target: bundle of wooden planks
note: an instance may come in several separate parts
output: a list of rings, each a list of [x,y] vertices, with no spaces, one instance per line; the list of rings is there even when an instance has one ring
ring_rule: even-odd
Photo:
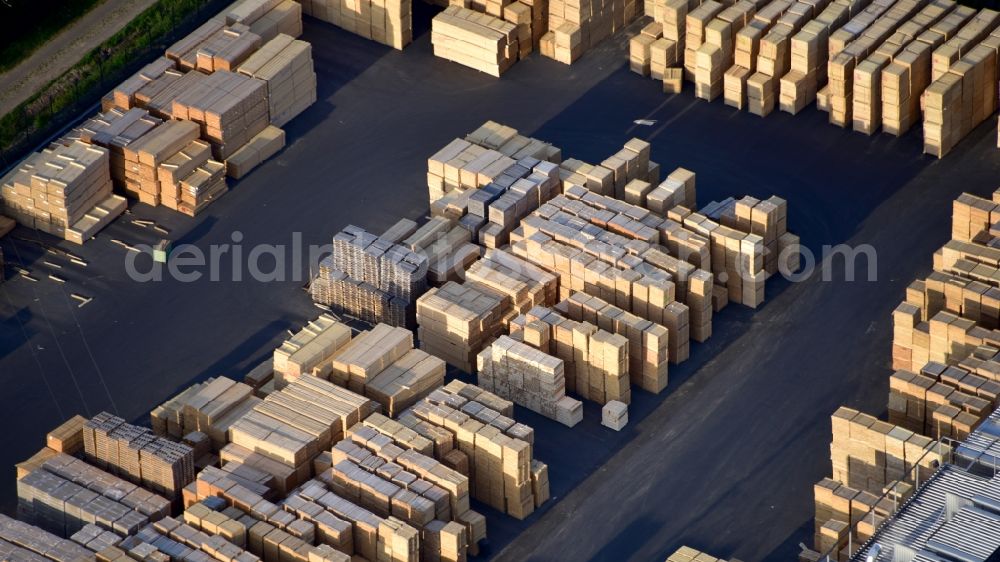
[[[498,77],[516,62],[519,52],[517,26],[496,17],[458,6],[450,6],[433,18],[431,39],[435,56],[447,59],[491,75]]]
[[[238,67],[237,72],[267,82],[270,123],[280,128],[316,101],[316,75],[313,69],[311,45],[304,41],[296,40],[288,35],[280,34],[265,44]]]
[[[41,152],[32,154],[0,180],[0,191],[4,212],[21,224],[79,244],[83,243],[125,210],[126,203],[124,198],[113,195],[108,150],[79,141],[71,141],[66,144],[56,143]]]
[[[582,402],[566,396],[565,366],[563,361],[507,336],[500,336],[494,343],[477,355],[477,372],[480,386],[489,391],[570,427],[582,420]]]
[[[224,161],[264,129],[268,124],[267,86],[264,81],[220,69],[205,77],[192,87],[185,89],[173,100],[171,114],[174,119],[193,121],[201,126],[201,137],[212,144],[214,158]]]
[[[179,498],[182,488],[194,480],[195,474],[193,449],[187,445],[156,436],[151,430],[125,423],[124,419],[102,412],[83,425],[84,452],[88,460],[112,473],[172,499]]]
[[[400,50],[413,41],[412,23],[412,2],[400,0],[376,0],[370,3],[356,2],[349,0],[313,0],[303,3],[303,13],[333,24],[350,32]]]
[[[429,439],[435,440],[435,457],[456,467],[467,467],[469,479],[465,490],[478,500],[520,519],[525,518],[550,497],[547,466],[532,457],[533,430],[512,420],[513,403],[477,386],[454,380],[447,385],[435,391],[400,417],[401,422]],[[485,536],[484,519],[474,512],[466,511],[459,519],[467,522],[471,546]],[[464,513],[460,504],[458,512]]]

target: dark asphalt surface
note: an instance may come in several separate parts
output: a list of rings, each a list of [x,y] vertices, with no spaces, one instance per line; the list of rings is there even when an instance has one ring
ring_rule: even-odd
[[[826,244],[871,244],[878,253],[876,282],[844,282],[841,267],[834,267],[834,281],[770,282],[767,303],[755,313],[733,305],[717,316],[712,340],[693,347],[690,361],[672,370],[670,386],[662,396],[634,392],[629,427],[617,434],[599,426],[599,409],[588,403],[584,422],[571,430],[522,410],[516,417],[537,428],[536,456],[549,464],[554,499],[523,523],[488,511],[490,541],[483,555],[499,560],[662,560],[682,543],[745,560],[792,560],[799,541],[811,542],[812,484],[829,473],[829,415],[842,403],[876,414],[884,412],[890,359],[891,312],[910,280],[931,270],[931,253],[948,239],[951,201],[961,190],[985,194],[995,189],[999,169],[994,127],[985,124],[943,162],[921,156],[919,135],[867,137],[826,125],[826,115],[811,109],[794,118],[782,113],[762,119],[684,94],[665,98],[658,85],[628,72],[626,37],[612,38],[570,68],[537,56],[517,64],[499,81],[432,56],[429,41],[429,9],[417,2],[417,42],[397,53],[319,22],[307,20],[305,38],[313,43],[320,100],[287,128],[289,146],[194,220],[139,205],[84,247],[60,244],[91,262],[85,270],[43,252],[35,233],[20,228],[2,243],[8,262],[23,262],[41,282],[14,278],[0,286],[0,406],[5,424],[0,455],[0,505],[9,512],[16,501],[12,465],[44,445],[44,433],[69,415],[109,410],[143,422],[149,410],[186,385],[212,375],[240,376],[270,353],[286,334],[318,314],[302,289],[308,264],[289,266],[285,282],[133,282],[125,273],[125,251],[110,239],[149,244],[160,236],[127,220],[148,217],[171,229],[171,238],[203,248],[229,243],[239,230],[245,254],[256,244],[291,244],[296,231],[305,244],[323,244],[347,222],[382,230],[400,218],[426,216],[426,157],[490,118],[562,147],[565,155],[596,162],[616,151],[632,135],[652,141],[654,158],[667,172],[680,164],[697,172],[700,204],[731,195],[784,196],[790,203],[789,227],[816,253]],[[91,304],[77,309],[71,291],[95,297]],[[220,279],[233,279],[229,258],[222,260]],[[65,286],[44,279],[50,272],[69,279]],[[657,120],[652,128],[632,124],[640,118]]]

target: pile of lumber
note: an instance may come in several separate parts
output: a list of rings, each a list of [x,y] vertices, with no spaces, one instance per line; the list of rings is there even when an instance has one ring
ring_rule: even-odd
[[[429,284],[439,286],[449,281],[459,281],[462,274],[471,263],[480,257],[480,247],[472,242],[472,233],[463,225],[452,219],[442,216],[434,216],[418,228],[414,222],[412,230],[407,226],[406,231],[397,234],[389,232],[383,233],[381,237],[399,243],[414,252],[422,253],[427,256],[427,276]],[[403,238],[400,242],[397,238]]]
[[[168,69],[161,75],[141,86],[135,93],[135,106],[146,109],[153,115],[164,120],[174,118],[174,100],[182,93],[198,85],[207,79],[207,75],[201,72],[194,71],[186,72],[173,69]]]
[[[160,204],[193,217],[229,189],[225,181],[225,164],[211,159],[211,145],[201,139],[192,141],[158,165],[157,177],[159,181]]]
[[[107,549],[116,547],[122,543],[123,539],[113,532],[108,530],[104,530],[98,525],[91,523],[87,523],[78,531],[70,536],[70,540],[84,547],[93,552],[100,553]]]
[[[156,59],[114,88],[102,101],[102,111],[110,111],[113,107],[125,111],[137,107],[137,93],[151,82],[161,77],[170,70],[176,70],[176,61],[164,56]]]
[[[815,506],[815,549],[821,553],[835,551],[840,556],[850,556],[850,546],[856,548],[874,535],[883,521],[895,513],[895,507],[911,494],[917,481],[924,482],[936,472],[939,466],[951,457],[950,446],[846,407],[841,407],[832,415],[832,432],[831,453],[832,477],[823,479],[814,486]]]
[[[548,466],[532,458],[533,430],[511,419],[513,404],[475,385],[453,381],[433,393],[399,417],[400,421],[426,437],[439,440],[434,453],[443,462],[450,457],[453,465],[467,470],[469,479],[468,490],[474,498],[519,519],[525,518],[549,498]],[[485,537],[485,521],[476,513],[466,511],[471,545]],[[448,445],[439,442],[442,429]],[[439,448],[447,451],[439,454]],[[456,454],[460,460],[453,461]]]
[[[152,206],[160,205],[160,189],[159,166],[198,138],[200,130],[195,122],[170,120],[162,123],[151,130],[124,149],[124,174],[125,184],[124,189],[126,194]]]
[[[696,210],[696,175],[680,167],[660,182],[660,166],[650,159],[650,143],[632,138],[617,152],[597,165],[566,158],[549,177],[558,174],[561,191],[531,210],[535,201],[528,182],[516,180],[534,160],[502,158],[522,146],[549,153],[561,161],[561,152],[490,121],[465,139],[457,139],[429,159],[429,180],[435,211],[470,229],[479,229],[479,243],[488,248],[506,243],[511,247],[504,253],[520,259],[521,274],[511,274],[512,265],[495,266],[473,261],[464,283],[447,287],[459,301],[461,291],[469,291],[470,302],[481,295],[498,297],[503,325],[536,304],[538,295],[525,299],[525,290],[543,278],[528,274],[522,264],[558,278],[558,299],[568,299],[573,293],[586,293],[669,332],[669,360],[676,363],[688,358],[690,338],[702,343],[712,335],[712,315],[730,301],[757,308],[763,301],[765,281],[779,271],[796,271],[799,260],[799,239],[787,231],[787,203],[782,199],[728,198]],[[462,368],[472,368],[464,357],[471,349],[467,335],[448,333],[447,303],[440,301],[427,309],[427,324],[437,323],[440,328],[421,327],[432,339],[439,333],[447,345],[430,344],[433,353]],[[454,313],[451,321],[476,334],[478,317],[491,307]],[[511,181],[528,189],[529,198],[497,197],[498,190]],[[449,222],[428,223],[422,237],[447,237]],[[648,369],[647,387],[659,392],[666,383],[665,374]],[[466,242],[464,234],[443,245],[450,250]],[[542,171],[548,172],[550,164],[539,161]],[[504,237],[490,236],[494,228]]]
[[[574,293],[570,298],[556,306],[556,310],[568,318],[577,322],[584,322],[610,333],[616,334],[626,338],[629,343],[627,356],[629,377],[632,384],[652,393],[659,393],[668,385],[669,364],[675,356],[671,353],[669,331],[662,325],[640,318],[598,298],[581,293]],[[613,345],[614,341],[606,337],[606,342]],[[579,384],[575,389],[580,393]]]
[[[182,488],[195,479],[193,447],[157,436],[149,429],[129,424],[122,418],[103,412],[88,421],[83,427],[84,452],[88,461],[118,476],[172,499],[179,497]]]
[[[220,70],[212,73],[193,86],[182,91],[173,101],[171,114],[174,119],[189,120],[198,123],[201,127],[202,138],[212,143],[214,156],[217,160],[224,161],[264,129],[269,123],[267,92],[267,84],[263,81],[233,72]]]
[[[351,339],[351,329],[328,315],[324,314],[313,320],[282,343],[274,352],[271,368],[274,372],[276,386],[279,390],[287,383],[295,380],[304,375],[312,375],[328,380],[332,369],[332,359]]]
[[[992,199],[965,193],[954,201],[951,240],[935,253],[933,272],[925,278],[916,280],[907,288],[905,301],[894,310],[893,368],[916,373],[931,361],[949,365],[957,365],[977,352],[978,347],[992,344],[1000,324],[1000,290],[993,274],[1000,265],[1000,255],[994,246],[995,232],[993,227],[999,208],[1000,192],[992,194]]]
[[[126,206],[125,198],[113,195],[108,150],[79,141],[74,141],[67,144],[56,143],[41,152],[31,154],[0,180],[0,191],[4,214],[14,218],[18,223],[76,243],[82,244],[124,211]]]
[[[391,417],[415,402],[432,390],[443,383],[446,366],[443,360],[413,348],[413,335],[409,330],[379,323],[370,330],[361,333],[336,352],[331,363],[330,380],[378,402],[386,413]]]
[[[311,376],[304,376],[290,383],[280,390],[271,393],[262,401],[258,402],[229,428],[229,443],[277,462],[273,476],[279,483],[279,490],[287,490],[307,479],[311,473],[311,464],[314,457],[341,439],[348,428],[378,408],[377,404],[333,383]]]
[[[473,194],[470,190],[485,186],[498,179],[519,160],[525,158],[535,158],[541,161],[561,162],[561,151],[548,143],[518,134],[517,130],[492,121],[489,121],[462,139],[456,139],[428,159],[428,190],[433,214],[461,218],[462,210],[467,207],[466,201]],[[543,167],[538,170],[547,175],[548,169]]]
[[[211,503],[229,519],[236,520],[246,529],[245,542],[247,551],[265,562],[279,562],[290,557],[325,562],[346,562],[354,552],[352,525],[339,512],[336,518],[320,516],[317,511],[309,511],[321,519],[322,527],[297,514],[292,508],[270,502],[231,478],[226,472],[210,467],[201,472],[196,483],[187,489],[185,507],[189,508],[200,502],[204,505]],[[195,528],[171,518],[166,518],[150,527],[146,527],[137,536],[142,540],[157,544],[165,543],[184,552],[184,545],[170,545],[170,537],[183,537],[184,543],[196,548],[225,546],[229,542],[221,537],[209,537]],[[226,523],[222,518],[210,515],[209,528],[213,520],[217,523]],[[285,502],[291,502],[297,491],[290,494]],[[199,524],[205,526],[205,519],[199,516]],[[192,535],[203,540],[187,540]],[[213,543],[205,544],[204,538],[210,539]],[[331,494],[330,501],[340,500]],[[303,489],[316,482],[310,480]],[[313,546],[313,542],[320,542],[319,546]]]
[[[954,37],[976,13],[975,9],[965,6],[956,6],[951,12],[905,44],[892,58],[881,73],[881,102],[882,128],[887,133],[898,136],[910,130],[921,118],[920,95],[932,82],[932,55],[936,49]]]
[[[0,514],[0,557],[6,560],[51,560],[59,562],[93,559],[93,553],[74,542],[48,532],[43,529],[11,518],[5,515]]]
[[[519,53],[517,25],[496,17],[459,6],[450,6],[433,18],[431,39],[435,55],[494,76],[498,77],[517,61]]]
[[[1000,359],[987,353],[976,356],[971,356],[956,366],[948,366],[933,361],[928,363],[917,373],[901,370],[894,373],[890,379],[889,404],[889,421],[915,432],[938,439],[945,438],[963,440],[1000,405],[1000,380],[994,374],[1000,366]]]
[[[814,486],[815,506],[815,545],[819,552],[836,551],[839,557],[846,558],[851,547],[856,550],[873,536],[880,526],[895,513],[896,507],[910,497],[914,486],[904,483],[898,483],[885,498],[867,491],[861,491],[826,477]]]
[[[854,488],[879,493],[888,485],[898,480],[904,480],[912,483],[919,474],[920,481],[925,481],[948,456],[948,447],[940,446],[932,439],[849,408],[841,407],[832,416],[832,431],[831,452],[832,478]]]
[[[416,313],[420,348],[444,360],[448,363],[467,373],[475,372],[476,365],[476,354],[500,334],[503,303],[502,296],[475,283],[460,284],[450,281],[441,287],[431,289],[418,299]]]
[[[689,547],[683,546],[676,551],[667,558],[667,562],[726,562],[726,560],[710,555]],[[739,562],[735,559],[730,559],[730,562]]]
[[[479,385],[485,389],[542,415],[571,427],[583,419],[582,403],[566,395],[565,367],[562,360],[506,336],[500,336],[494,343],[477,355],[477,368]]]
[[[426,538],[433,536],[435,540],[421,542],[421,559],[435,559],[456,560],[465,558],[467,549],[466,526],[457,520],[451,510],[450,493],[447,489],[421,477],[419,473],[406,469],[418,461],[435,461],[396,445],[392,439],[370,427],[362,427],[351,431],[351,438],[340,442],[332,450],[330,470],[324,472],[322,478],[335,493],[342,497],[361,498],[361,504],[378,516],[385,517],[394,516],[420,532]],[[467,489],[467,478],[453,472],[442,474],[440,470],[433,478],[437,481],[447,477],[453,483],[463,483]]]
[[[240,24],[248,25],[252,32],[260,36],[265,43],[271,40],[280,34],[284,34],[296,38],[302,34],[302,21],[303,5],[293,0],[240,0],[233,4],[221,15],[229,25]]]
[[[333,238],[332,253],[320,263],[320,271],[309,287],[313,301],[332,307],[337,311],[347,313],[369,323],[383,322],[395,326],[413,326],[414,302],[427,288],[427,256],[349,224]]]
[[[246,384],[224,377],[216,377],[191,386],[153,410],[150,415],[152,429],[157,435],[179,440],[194,432],[199,432],[208,436],[216,452],[228,442],[228,431],[230,426],[261,400],[253,396],[253,389]]]
[[[364,494],[351,500],[338,496],[332,484],[328,486],[314,479],[298,490],[293,497],[317,504],[341,519],[352,524],[354,529],[353,544],[353,553],[369,560],[389,560],[403,562],[417,562],[421,559],[420,532],[392,514],[380,515],[373,511],[365,508],[362,504],[375,501],[373,495]]]
[[[69,537],[89,522],[99,521],[105,528],[123,535],[133,532],[151,520],[156,520],[168,515],[172,506],[169,500],[103,471],[69,455],[52,452],[39,466],[18,479],[18,517],[62,537]]]
[[[303,3],[303,13],[333,24],[345,30],[363,37],[400,50],[412,42],[413,35],[412,26],[412,2],[400,0],[376,0],[370,4],[353,2],[346,0],[313,0]]]
[[[126,163],[124,150],[130,145],[158,126],[162,120],[139,108],[121,109],[116,107],[99,114],[85,122],[64,138],[73,138],[108,149],[111,178],[116,188],[123,191],[126,187]]]
[[[317,82],[312,58],[311,45],[307,42],[295,39],[288,35],[280,34],[265,44],[238,67],[236,72],[265,81],[267,89],[270,123],[278,127],[282,127],[315,102]]]
[[[488,248],[496,248],[508,244],[510,234],[522,218],[552,197],[558,187],[558,166],[552,163],[540,161],[534,158],[523,158],[507,168],[491,182],[470,193],[465,201],[469,213],[460,218],[460,224],[469,231],[473,240]],[[448,215],[455,202],[454,198],[446,197],[432,203],[432,214],[439,213]]]
[[[251,31],[248,25],[241,23],[227,25],[214,17],[193,32],[167,49],[166,56],[175,62],[178,69],[184,71],[197,70],[209,74],[220,70],[235,71],[236,67],[261,46],[263,38]]]
[[[536,306],[554,305],[558,297],[558,278],[549,272],[503,250],[491,248],[486,250],[482,259],[474,262],[465,272],[465,279],[491,289],[506,296],[502,313],[502,323],[507,328],[514,318]]]
[[[1000,47],[1000,28],[952,64],[948,71],[929,85],[921,97],[924,114],[924,152],[941,158],[972,130],[996,112],[998,95],[997,52]]]
[[[548,31],[540,40],[540,49],[542,54],[565,64],[572,64],[584,53],[615,33],[623,29],[643,13],[643,5],[636,0],[589,0],[582,2],[572,2],[565,0],[549,0],[548,5]]]
[[[590,323],[571,320],[551,309],[543,307],[534,307],[524,315],[518,317],[512,325],[511,338],[531,346],[564,362],[565,391],[603,405],[614,400],[627,404],[631,402],[629,367],[629,340],[621,335],[603,330]]]
[[[274,125],[269,125],[250,140],[247,144],[240,148],[225,161],[225,175],[235,179],[240,179],[265,161],[279,152],[285,146],[286,138],[283,130]]]
[[[892,135],[901,135],[923,120],[924,152],[941,158],[976,126],[997,111],[996,56],[1000,13],[990,9],[975,10],[948,0],[837,0],[817,2],[778,0],[764,4],[704,2],[691,7],[681,0],[650,0],[653,21],[630,40],[629,64],[634,72],[664,81],[664,91],[677,91],[665,81],[672,65],[684,63],[685,78],[695,83],[697,96],[710,100],[723,93],[727,104],[764,117],[777,108],[795,115],[815,100],[819,109],[829,112],[829,122],[872,136],[880,127]]]

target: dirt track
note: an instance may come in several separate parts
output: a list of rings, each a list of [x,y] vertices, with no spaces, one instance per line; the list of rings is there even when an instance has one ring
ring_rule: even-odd
[[[154,4],[156,0],[104,0],[52,38],[14,68],[0,75],[0,115],[5,115],[48,83],[69,69],[87,53],[102,43],[148,7]]]

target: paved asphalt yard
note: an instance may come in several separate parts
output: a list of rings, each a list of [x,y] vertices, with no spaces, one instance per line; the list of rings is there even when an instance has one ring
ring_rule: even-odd
[[[417,41],[398,53],[319,22],[307,20],[305,38],[313,43],[320,100],[288,128],[289,146],[194,220],[138,205],[131,218],[150,218],[171,229],[176,243],[225,244],[239,230],[246,253],[256,244],[291,244],[293,231],[307,244],[323,244],[348,222],[378,231],[402,216],[417,219],[427,214],[426,157],[491,118],[562,147],[565,155],[593,162],[607,157],[633,135],[653,142],[653,157],[667,172],[680,164],[698,173],[699,204],[731,195],[782,196],[790,202],[789,226],[817,254],[825,244],[871,244],[877,252],[876,281],[868,283],[863,260],[858,282],[846,282],[837,266],[832,281],[770,282],[767,303],[757,312],[733,305],[717,316],[712,340],[693,347],[690,361],[672,370],[669,388],[660,396],[634,392],[629,425],[621,434],[599,427],[599,408],[588,403],[584,422],[571,430],[522,410],[516,416],[537,429],[536,456],[549,464],[554,498],[524,523],[487,511],[490,539],[483,556],[498,560],[660,560],[683,544],[746,560],[791,561],[800,541],[811,542],[812,484],[829,473],[829,415],[842,403],[876,414],[884,413],[890,360],[891,312],[910,280],[931,270],[931,253],[948,239],[951,201],[961,191],[990,194],[1000,171],[993,127],[985,124],[943,162],[921,156],[919,135],[868,137],[826,125],[826,115],[811,109],[796,117],[781,113],[763,119],[685,94],[665,97],[657,84],[628,72],[625,34],[605,43],[571,67],[535,56],[514,66],[500,81],[433,57],[428,34],[430,9],[417,2]],[[318,314],[292,273],[305,277],[308,265],[296,265],[285,282],[133,282],[125,273],[125,251],[110,239],[147,244],[160,236],[123,218],[82,248],[59,244],[90,261],[82,270],[30,241],[41,236],[21,228],[2,243],[9,262],[23,262],[41,282],[14,278],[0,286],[0,404],[6,429],[0,456],[0,504],[9,512],[16,505],[12,465],[42,447],[46,431],[73,413],[92,415],[106,408],[134,421],[186,385],[212,375],[240,376],[265,357],[287,334]],[[94,301],[79,309],[70,292],[94,296]],[[69,280],[65,286],[44,279],[52,271]],[[224,259],[220,278],[232,279],[232,265]],[[654,126],[634,126],[634,119],[655,119]]]

